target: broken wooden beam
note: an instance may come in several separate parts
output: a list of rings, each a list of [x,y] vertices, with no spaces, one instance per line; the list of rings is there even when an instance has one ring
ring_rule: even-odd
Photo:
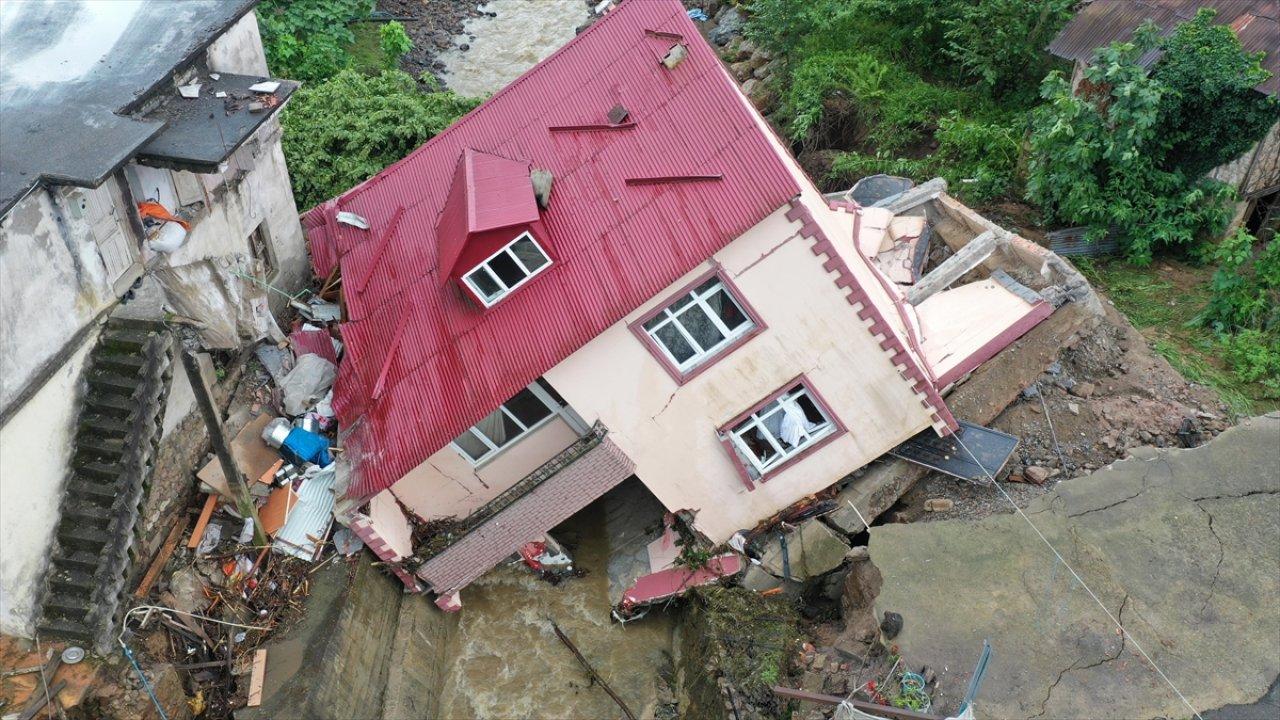
[[[194,549],[198,547],[202,539],[208,524],[217,505],[217,493],[210,493],[207,497],[190,539],[187,544],[187,549]]]
[[[267,649],[257,649],[254,654],[247,704],[248,707],[256,707],[262,704],[262,694],[265,676]]]
[[[847,699],[843,697],[812,692],[775,685],[772,689],[775,694],[781,698],[825,705],[838,706],[842,703],[847,703],[857,710],[868,714],[900,720],[946,720],[941,716],[923,713],[916,711],[857,700]]]
[[[145,598],[175,550],[179,539],[185,530],[188,520],[185,516],[175,522],[155,559],[144,576],[134,594],[137,599]]]
[[[923,277],[908,290],[906,298],[911,305],[918,305],[937,292],[947,288],[976,267],[994,252],[998,244],[998,239],[995,232],[989,230],[980,234],[933,270]]]

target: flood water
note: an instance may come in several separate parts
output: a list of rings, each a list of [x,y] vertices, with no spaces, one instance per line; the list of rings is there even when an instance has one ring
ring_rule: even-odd
[[[576,28],[588,19],[590,11],[584,0],[493,0],[480,8],[484,11],[495,13],[495,17],[484,16],[465,20],[464,34],[455,38],[453,47],[438,57],[444,65],[443,78],[448,88],[465,96],[486,97],[500,89],[574,37]],[[470,44],[465,52],[459,48],[463,44]]]
[[[670,667],[675,623],[670,614],[658,611],[624,626],[610,620],[606,568],[608,549],[603,514],[597,502],[555,530],[555,537],[573,549],[575,560],[589,575],[552,586],[521,565],[497,568],[462,591],[463,608],[450,655],[453,663],[441,694],[441,717],[455,718],[620,718],[621,711],[601,688],[590,685],[590,679],[569,650],[556,637],[546,618],[553,618],[615,692],[642,718],[653,717],[659,679]]]

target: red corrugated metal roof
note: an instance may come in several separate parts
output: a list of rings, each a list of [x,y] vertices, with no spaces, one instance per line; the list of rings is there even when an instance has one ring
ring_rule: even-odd
[[[531,223],[539,219],[538,209],[531,184],[529,163],[513,160],[467,148],[464,152],[465,179],[468,202],[468,231],[474,233]]]
[[[488,412],[799,193],[799,187],[756,123],[751,107],[676,0],[627,0],[587,30],[415,152],[348,193],[309,212],[304,219],[317,274],[325,276],[339,263],[344,277],[369,280],[343,289],[349,321],[342,326],[346,350],[335,388],[334,405],[347,432],[342,444],[357,462],[351,496],[366,496],[390,485]],[[532,227],[554,260],[552,267],[485,312],[439,271],[437,225],[462,154],[467,148],[528,162],[554,174],[550,206]],[[674,44],[665,32],[684,36],[689,55],[672,70],[662,66],[653,44]],[[548,131],[548,127],[606,123],[608,111],[619,103],[629,110],[628,124],[606,129]],[[719,174],[716,181],[628,185],[627,178]],[[372,225],[367,232],[332,220],[337,209],[358,213]]]

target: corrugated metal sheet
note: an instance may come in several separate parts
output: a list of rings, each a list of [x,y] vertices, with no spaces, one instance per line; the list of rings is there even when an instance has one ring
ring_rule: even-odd
[[[290,513],[285,524],[275,535],[274,550],[309,561],[315,558],[318,544],[326,537],[333,518],[332,514],[335,502],[333,487],[336,467],[332,465],[313,476],[304,480],[298,489],[299,503]]]
[[[1273,74],[1255,89],[1268,94],[1280,94],[1280,0],[1094,0],[1074,17],[1050,44],[1049,51],[1058,57],[1088,63],[1096,50],[1116,41],[1129,40],[1136,28],[1149,18],[1159,27],[1164,35],[1170,34],[1178,23],[1191,19],[1201,7],[1217,9],[1216,23],[1233,25],[1246,52],[1267,52],[1261,65]],[[1142,63],[1153,63],[1159,54],[1152,52],[1143,57]]]
[[[361,498],[387,487],[486,413],[799,193],[799,187],[754,121],[751,107],[676,0],[629,0],[439,136],[367,182],[308,213],[304,220],[317,273],[324,277],[339,263],[345,278],[370,278],[358,291],[343,287],[349,321],[342,328],[346,350],[335,389],[334,405],[346,430],[343,447],[359,461],[350,494]],[[555,264],[486,313],[438,271],[436,225],[465,147],[527,162],[554,173],[551,206],[533,226],[536,235],[547,240]],[[671,71],[656,61],[652,43],[673,43],[646,31],[677,32],[688,42],[688,57]],[[620,103],[629,110],[632,128],[550,132],[548,127],[604,122],[611,107]],[[722,174],[717,181],[627,186],[626,177]],[[356,212],[372,224],[368,232],[333,221],[337,209]],[[383,233],[398,213],[393,234]],[[376,402],[370,396],[379,384],[382,391]]]

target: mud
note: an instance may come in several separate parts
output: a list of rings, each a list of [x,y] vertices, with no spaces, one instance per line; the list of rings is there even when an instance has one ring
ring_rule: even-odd
[[[610,620],[606,566],[609,548],[598,501],[565,523],[553,534],[572,549],[579,567],[588,571],[587,576],[552,586],[519,564],[497,568],[462,592],[464,606],[449,655],[453,659],[442,688],[440,716],[451,718],[556,718],[621,717],[621,711],[601,688],[594,686],[568,649],[557,640],[547,619],[554,619],[619,696],[641,717],[650,719],[665,692],[662,677],[671,677],[674,620],[670,613],[654,612],[625,626]]]

